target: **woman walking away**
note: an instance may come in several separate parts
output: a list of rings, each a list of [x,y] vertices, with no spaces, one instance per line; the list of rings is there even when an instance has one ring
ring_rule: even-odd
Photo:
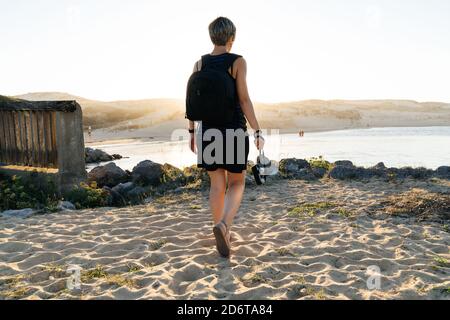
[[[193,75],[188,85],[187,104],[187,118],[189,119],[190,149],[198,154],[198,167],[206,169],[210,178],[210,188],[209,201],[214,223],[213,231],[216,241],[217,249],[222,256],[226,257],[230,256],[230,231],[235,216],[240,206],[245,186],[245,179],[249,149],[249,139],[247,131],[247,120],[254,132],[255,144],[258,149],[263,149],[264,141],[261,132],[248,91],[246,82],[247,68],[246,60],[242,56],[230,53],[236,36],[236,28],[232,21],[220,16],[209,25],[209,32],[214,48],[210,54],[203,55],[201,59],[195,63]],[[226,85],[230,85],[230,91],[222,92]],[[195,121],[198,121],[197,134],[195,134]],[[225,97],[232,91],[232,98]],[[227,102],[231,102],[231,107],[226,107]],[[209,99],[206,104],[204,99]]]

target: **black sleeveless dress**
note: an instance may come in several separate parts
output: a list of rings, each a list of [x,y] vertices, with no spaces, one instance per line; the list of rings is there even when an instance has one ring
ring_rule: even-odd
[[[249,139],[247,131],[247,123],[241,107],[237,102],[232,121],[221,126],[212,125],[205,122],[201,122],[197,131],[197,145],[198,155],[197,164],[199,168],[203,168],[209,171],[214,171],[221,168],[233,173],[240,173],[246,169],[247,165],[249,150]],[[225,53],[220,55],[211,55],[209,54],[202,56],[202,64],[201,69],[213,68],[227,71],[232,68],[234,61],[242,56],[229,53]],[[222,139],[222,152],[213,146],[219,146],[217,139]],[[235,79],[232,80],[236,83]]]

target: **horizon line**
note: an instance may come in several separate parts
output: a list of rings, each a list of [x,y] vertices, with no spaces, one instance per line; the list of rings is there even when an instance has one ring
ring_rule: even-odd
[[[286,104],[299,102],[314,101],[332,102],[333,101],[351,101],[355,102],[370,101],[399,101],[419,103],[441,103],[450,104],[450,102],[445,101],[441,100],[419,100],[408,98],[358,98],[354,99],[350,98],[335,98],[331,99],[315,98],[306,98],[308,99],[287,100],[283,101],[271,102],[262,101],[258,100],[254,100],[253,103],[258,104],[266,104],[270,105],[279,104]],[[4,95],[8,97],[19,98],[22,96],[36,94],[60,94],[67,95],[82,99],[87,100],[104,103],[124,102],[131,101],[159,100],[176,100],[183,101],[185,98],[173,97],[158,97],[136,98],[108,100],[89,98],[75,94],[70,93],[61,91],[34,91],[26,93],[11,95]]]

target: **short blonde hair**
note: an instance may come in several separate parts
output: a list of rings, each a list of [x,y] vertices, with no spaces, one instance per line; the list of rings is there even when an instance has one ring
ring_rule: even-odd
[[[234,39],[236,34],[236,28],[232,21],[225,17],[219,17],[213,21],[209,26],[209,32],[211,40],[214,45],[223,46],[231,39],[235,40]]]

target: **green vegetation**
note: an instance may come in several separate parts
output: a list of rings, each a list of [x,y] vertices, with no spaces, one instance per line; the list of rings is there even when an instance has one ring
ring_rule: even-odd
[[[42,267],[42,270],[49,272],[51,276],[52,276],[57,278],[65,276],[67,274],[66,271],[67,270],[66,266],[62,265],[52,264],[47,264]]]
[[[28,208],[46,209],[51,212],[56,207],[58,200],[56,184],[50,177],[44,178],[35,172],[25,179],[19,176],[5,177],[0,182],[0,211],[7,210],[18,210]]]
[[[336,212],[337,212],[338,215],[344,218],[348,218],[352,217],[353,213],[350,211],[344,208],[338,208]]]
[[[137,272],[143,269],[142,267],[138,265],[134,265],[129,263],[128,265],[127,263],[128,272],[131,273]]]
[[[29,208],[41,210],[44,212],[56,212],[59,200],[66,200],[71,202],[79,209],[106,206],[108,199],[108,194],[104,189],[99,189],[95,183],[90,185],[82,183],[69,192],[64,199],[59,195],[57,189],[55,181],[49,176],[43,176],[35,172],[26,177],[17,176],[7,177],[1,177],[0,182],[0,211],[9,210],[19,210]]]
[[[1,292],[0,295],[1,296],[12,299],[18,299],[22,298],[27,295],[30,291],[30,288],[25,287],[21,287],[23,288],[12,289]]]
[[[108,194],[105,190],[97,188],[95,183],[90,185],[84,184],[86,183],[82,183],[78,186],[77,186],[71,191],[67,194],[66,199],[71,202],[75,205],[77,209],[90,208],[106,206],[108,199]]]
[[[161,239],[151,243],[150,246],[153,251],[159,250],[162,247],[167,243],[167,241],[163,239]]]
[[[333,167],[334,165],[328,161],[323,158],[323,156],[319,156],[319,157],[315,158],[317,157],[310,158],[308,161],[311,167],[314,168],[322,168],[328,171],[330,171]]]
[[[97,265],[94,269],[83,271],[81,274],[81,278],[82,282],[89,282],[90,280],[102,278],[106,278],[108,275],[103,266],[99,265]]]
[[[6,96],[0,95],[0,102],[6,103],[17,102],[15,101],[20,101],[20,99],[14,97],[8,96]]]
[[[306,217],[313,217],[320,212],[320,210],[336,207],[336,204],[335,204],[331,202],[319,202],[315,203],[305,203],[290,209],[287,214],[291,217],[301,218]]]
[[[242,279],[243,282],[245,283],[252,284],[265,283],[268,281],[264,277],[258,274],[254,273],[249,276]]]
[[[186,178],[182,170],[179,169],[173,166],[168,164],[164,164],[162,167],[163,174],[160,180],[161,180],[161,184],[167,188],[171,188],[175,185],[185,184],[186,180]]]
[[[204,188],[208,186],[209,186],[209,178],[207,173],[206,170],[198,168],[196,167],[198,166],[194,165],[189,167],[184,168],[182,172],[185,178],[185,180],[184,180],[189,188]]]
[[[315,289],[311,287],[307,287],[306,290],[306,295],[312,296],[314,299],[318,300],[322,300],[326,299],[325,292],[323,289],[319,290],[315,290]]]
[[[0,297],[4,298],[15,299],[19,299],[25,296],[30,293],[31,288],[23,286],[21,287],[18,286],[23,285],[23,281],[27,279],[22,273],[17,275],[13,276],[2,279],[0,279],[0,287],[2,287],[5,289],[0,291]]]
[[[134,281],[123,276],[118,274],[108,274],[104,269],[103,265],[98,265],[93,269],[82,272],[81,277],[82,282],[88,282],[95,279],[104,279],[105,283],[112,285],[123,286],[134,287],[136,286]]]
[[[275,253],[276,252],[281,256],[294,256],[296,255],[289,250],[290,249],[284,248],[277,248],[279,249],[275,249]]]
[[[302,276],[293,276],[294,281],[298,283],[303,285],[306,284],[306,281],[304,277]]]
[[[132,287],[136,287],[136,284],[134,280],[130,279],[118,274],[113,274],[115,275],[107,275],[105,279],[106,284],[115,285],[119,287],[123,286]]]
[[[445,258],[438,256],[437,255],[434,259],[435,264],[440,267],[450,267],[450,262]]]

